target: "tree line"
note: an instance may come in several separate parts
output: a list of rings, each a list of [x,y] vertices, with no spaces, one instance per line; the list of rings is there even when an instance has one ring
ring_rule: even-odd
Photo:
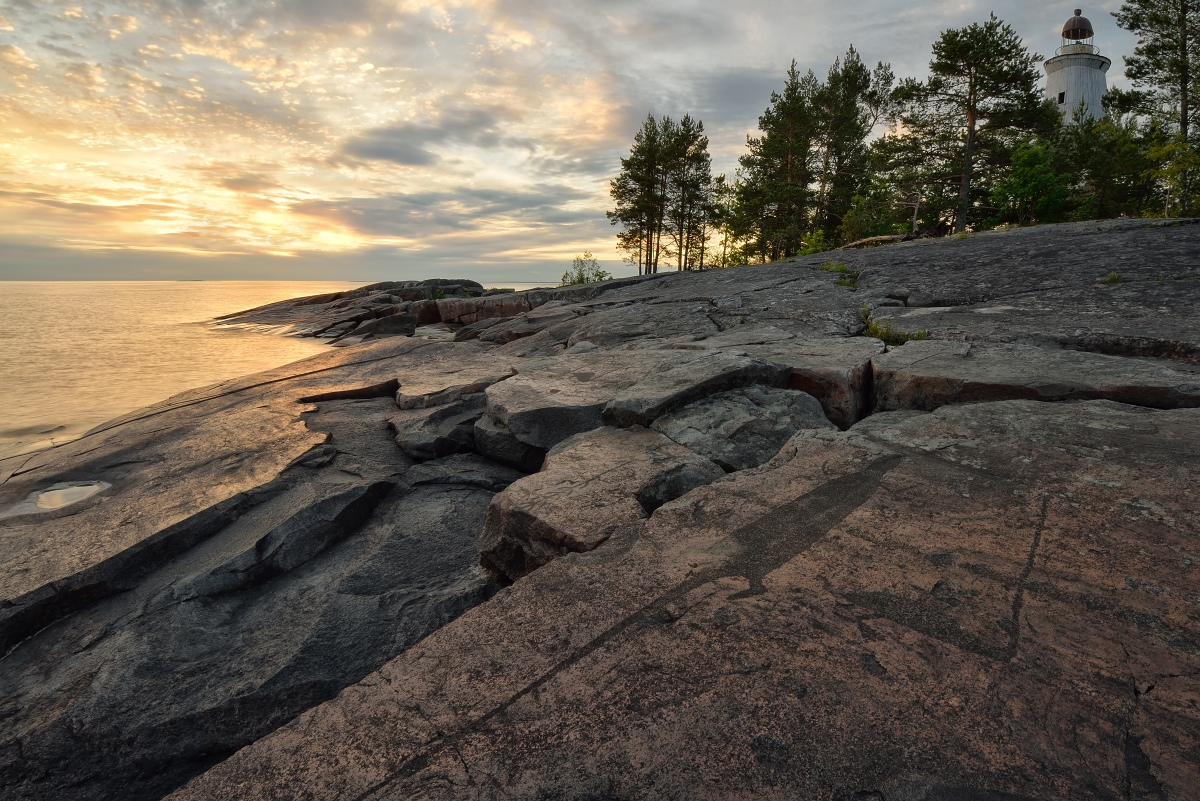
[[[1030,51],[1010,25],[995,17],[943,33],[933,45],[928,79],[896,81],[888,63],[869,68],[852,45],[821,78],[792,64],[748,140],[733,181],[713,173],[703,123],[686,114],[680,121],[648,114],[609,189],[615,208],[606,214],[618,231],[618,247],[641,274],[656,273],[662,264],[683,270],[776,260],[873,237],[912,233],[941,234],[999,226],[1129,216],[1188,215],[1200,206],[1200,152],[1194,131],[1200,45],[1200,0],[1127,0],[1114,15],[1119,25],[1138,36],[1137,48],[1125,61],[1133,91],[1109,90],[1099,119],[1073,109],[1065,122],[1056,105],[1043,96],[1041,56]]]

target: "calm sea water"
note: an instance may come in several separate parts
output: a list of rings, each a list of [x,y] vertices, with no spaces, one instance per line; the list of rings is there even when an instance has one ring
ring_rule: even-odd
[[[310,338],[214,328],[209,322],[213,317],[292,297],[354,288],[361,284],[344,282],[0,282],[0,458],[68,441],[105,421],[189,389],[288,363],[326,350],[330,346]]]

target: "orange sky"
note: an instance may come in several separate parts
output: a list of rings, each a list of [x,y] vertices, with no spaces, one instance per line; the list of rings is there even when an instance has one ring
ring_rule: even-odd
[[[732,172],[742,145],[791,58],[820,74],[852,41],[869,61],[889,60],[899,75],[920,73],[939,30],[983,18],[992,7],[1045,53],[1057,43],[1055,30],[1072,10],[1038,3],[927,2],[917,9],[885,0],[859,2],[671,0],[657,3],[511,0],[222,0],[119,0],[60,5],[39,0],[0,1],[0,278],[295,277],[364,279],[455,274],[533,282],[557,276],[575,253],[589,248],[614,272],[623,273],[607,221],[607,184],[644,113],[694,113],[709,127],[716,169]],[[1087,8],[1117,72],[1130,40],[1105,13],[1116,1]]]

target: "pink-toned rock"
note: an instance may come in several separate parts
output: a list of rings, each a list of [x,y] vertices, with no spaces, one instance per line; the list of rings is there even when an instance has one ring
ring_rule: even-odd
[[[884,352],[884,344],[876,339],[864,337],[802,338],[770,325],[748,325],[736,327],[696,343],[675,344],[676,348],[697,349],[705,348],[725,350],[787,365],[792,370],[788,386],[805,392],[819,399],[830,421],[843,428],[849,427],[871,412],[871,359]]]
[[[479,545],[483,563],[514,580],[564,554],[591,551],[623,524],[646,517],[661,505],[725,474],[718,466],[656,432],[636,427],[627,429],[605,428],[571,437],[550,450],[541,472],[518,481],[492,499]]]
[[[1151,411],[1101,401],[1070,405],[1016,401],[942,408],[933,414],[879,414],[849,432],[802,432],[770,464],[719,480],[617,530],[596,550],[557,559],[437,632],[360,684],[232,757],[175,794],[174,798],[636,798],[1187,799],[1200,784],[1200,647],[1195,540],[1200,524],[1192,493],[1200,472],[1200,410]]]

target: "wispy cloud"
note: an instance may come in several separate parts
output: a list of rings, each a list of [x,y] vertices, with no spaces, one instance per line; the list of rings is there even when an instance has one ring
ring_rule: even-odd
[[[605,219],[607,184],[645,114],[691,114],[705,120],[718,170],[732,173],[745,139],[792,58],[819,73],[853,41],[866,60],[891,60],[898,74],[920,73],[939,30],[985,17],[992,7],[980,0],[934,0],[918,8],[878,0],[773,2],[572,0],[91,0],[87,3],[6,0],[0,20],[0,251],[0,276],[36,275],[50,252],[100,276],[114,274],[112,253],[194,256],[199,277],[234,261],[251,275],[293,275],[297,264],[352,265],[375,276],[399,269],[520,269],[532,280],[557,276],[573,250],[591,249],[614,267],[611,230]],[[1052,50],[1064,11],[1030,0],[1014,0],[1002,14],[1040,50]],[[1115,57],[1132,48],[1106,16],[1118,0],[1103,0],[1090,14],[1101,26],[1097,41]]]

